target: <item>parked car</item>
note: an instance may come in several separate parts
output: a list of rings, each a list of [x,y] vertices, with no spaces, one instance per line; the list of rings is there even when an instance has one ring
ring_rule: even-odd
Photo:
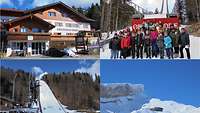
[[[45,55],[47,56],[54,57],[62,57],[68,54],[55,48],[50,48],[50,49],[46,51]]]

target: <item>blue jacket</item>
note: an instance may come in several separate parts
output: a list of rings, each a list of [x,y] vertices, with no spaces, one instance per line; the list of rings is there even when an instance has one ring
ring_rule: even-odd
[[[164,42],[165,48],[172,48],[172,40],[170,36],[165,36],[164,38]]]

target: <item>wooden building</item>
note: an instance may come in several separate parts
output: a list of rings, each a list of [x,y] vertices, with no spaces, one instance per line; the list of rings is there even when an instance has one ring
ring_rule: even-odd
[[[90,21],[91,22],[95,21],[88,18],[82,14],[78,12],[72,8],[61,2],[57,2],[43,6],[37,7],[32,9],[23,11],[14,9],[0,9],[1,14],[1,31],[6,30],[5,36],[1,38],[1,49],[6,49],[8,55],[14,53],[22,51],[26,51],[28,55],[38,55],[42,54],[47,50],[52,47],[61,49],[73,46],[75,42],[75,37],[79,31],[91,31]],[[93,35],[88,32],[85,38],[91,39]]]

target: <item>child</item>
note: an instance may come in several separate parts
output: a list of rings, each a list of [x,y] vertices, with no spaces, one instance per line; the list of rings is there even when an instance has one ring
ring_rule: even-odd
[[[168,59],[172,59],[171,58],[173,59],[172,44],[172,40],[170,36],[169,36],[167,32],[165,32],[164,35],[164,43],[167,55]]]

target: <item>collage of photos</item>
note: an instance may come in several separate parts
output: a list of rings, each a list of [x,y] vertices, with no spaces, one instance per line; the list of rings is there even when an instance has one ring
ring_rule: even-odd
[[[0,113],[200,113],[200,74],[199,70],[200,64],[200,0],[0,0]]]

